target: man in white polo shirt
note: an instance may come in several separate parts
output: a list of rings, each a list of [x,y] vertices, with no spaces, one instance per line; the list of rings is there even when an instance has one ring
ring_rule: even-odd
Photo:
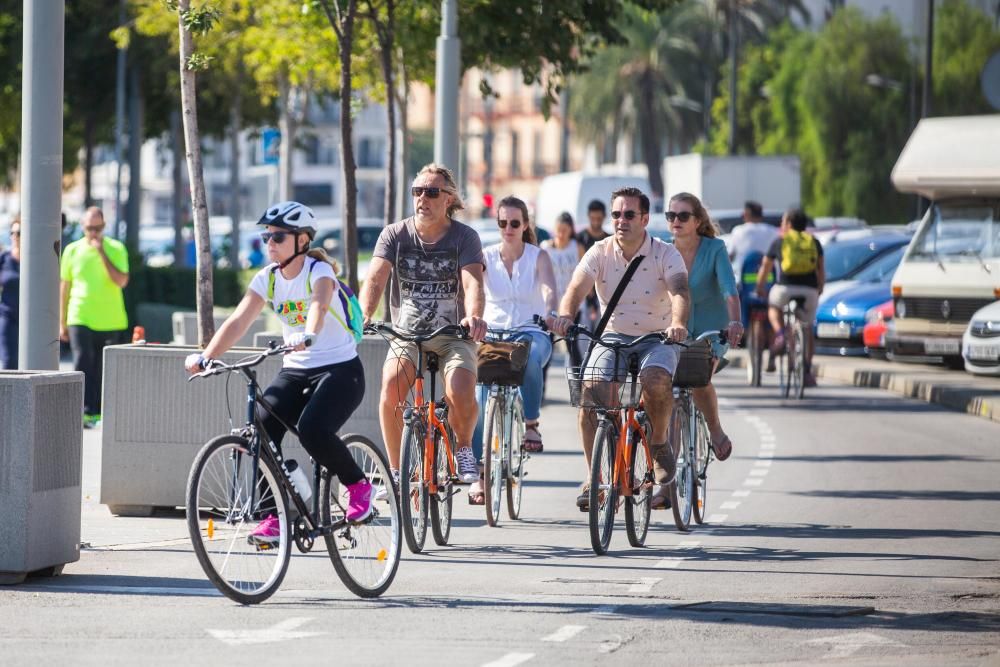
[[[574,273],[552,329],[563,336],[570,326],[581,302],[592,288],[596,288],[602,311],[606,308],[632,259],[641,254],[644,258],[631,278],[611,316],[603,338],[627,343],[648,333],[663,332],[673,341],[684,341],[688,336],[686,325],[689,308],[687,272],[683,258],[675,247],[652,237],[646,230],[649,222],[649,198],[636,188],[628,186],[612,193],[611,215],[614,228],[614,235],[598,242],[587,251]],[[627,350],[638,354],[643,401],[652,426],[651,446],[655,461],[657,483],[666,486],[673,478],[676,466],[674,452],[667,445],[669,423],[672,410],[672,378],[678,362],[678,348],[656,340]],[[589,468],[597,421],[595,411],[581,408],[579,415],[582,442]],[[614,356],[608,349],[597,347],[591,354],[586,373],[613,375]],[[589,501],[589,490],[585,484],[577,501],[578,507],[585,508]]]

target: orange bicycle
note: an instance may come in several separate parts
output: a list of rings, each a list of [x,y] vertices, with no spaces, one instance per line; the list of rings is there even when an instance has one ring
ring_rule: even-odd
[[[619,504],[624,504],[626,533],[631,546],[642,547],[648,532],[653,482],[653,460],[650,449],[651,426],[642,403],[639,376],[639,359],[637,353],[629,353],[625,364],[619,363],[622,354],[630,348],[651,340],[672,343],[661,333],[647,334],[627,343],[596,338],[583,328],[572,327],[567,338],[585,335],[614,353],[614,371],[593,367],[568,367],[567,372],[571,402],[576,407],[596,411],[598,422],[591,457],[591,470],[589,482],[589,525],[592,548],[598,556],[607,553]]]
[[[468,338],[467,330],[460,325],[446,325],[429,334],[406,334],[396,331],[383,321],[367,325],[366,332],[387,335],[398,340],[415,343],[417,347],[417,363],[416,376],[410,402],[402,404],[404,425],[401,441],[401,466],[399,488],[403,534],[410,552],[419,553],[424,549],[429,513],[434,542],[440,546],[447,545],[451,527],[453,496],[459,492],[457,485],[459,481],[454,453],[455,435],[448,421],[448,407],[444,398],[437,399],[436,380],[439,364],[437,354],[423,351],[423,344],[436,337],[444,335]],[[425,399],[424,374],[430,374],[430,400]]]

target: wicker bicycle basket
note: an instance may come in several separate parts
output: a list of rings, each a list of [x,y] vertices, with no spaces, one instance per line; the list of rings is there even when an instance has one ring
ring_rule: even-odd
[[[711,343],[706,340],[691,343],[681,350],[677,367],[673,379],[673,386],[684,388],[698,388],[705,387],[710,383],[713,371],[713,356]]]

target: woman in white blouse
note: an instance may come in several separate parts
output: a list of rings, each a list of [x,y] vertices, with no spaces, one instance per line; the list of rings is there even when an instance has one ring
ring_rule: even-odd
[[[501,235],[501,242],[483,249],[486,264],[485,283],[486,304],[484,318],[492,329],[518,329],[519,333],[511,338],[531,341],[531,347],[521,391],[524,407],[525,424],[524,449],[529,452],[541,452],[543,448],[539,425],[543,380],[543,369],[552,354],[552,344],[548,335],[532,322],[535,314],[549,319],[559,304],[552,263],[547,253],[538,247],[534,228],[530,225],[527,207],[522,200],[511,196],[501,200],[497,207],[497,221]],[[488,388],[480,385],[476,390],[481,412],[473,439],[473,448],[478,460],[482,455],[483,421]],[[477,483],[470,488],[469,499],[474,505],[483,503],[482,483]]]

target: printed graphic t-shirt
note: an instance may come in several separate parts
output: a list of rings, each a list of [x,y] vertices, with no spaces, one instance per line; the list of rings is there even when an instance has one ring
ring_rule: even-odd
[[[128,323],[122,289],[113,282],[97,249],[89,245],[88,239],[84,237],[66,246],[60,261],[60,280],[71,283],[67,314],[67,326],[83,326],[96,331],[117,331],[127,329]],[[103,237],[103,247],[112,265],[122,272],[128,272],[128,255],[125,245],[114,239]]]
[[[335,279],[333,269],[328,263],[307,258],[302,270],[290,280],[283,277],[280,270],[275,272],[274,295],[273,301],[268,304],[281,322],[283,338],[287,342],[292,334],[304,332],[311,296],[316,291],[316,283],[322,278]],[[353,335],[328,313],[322,327],[312,345],[303,351],[291,353],[283,357],[283,367],[301,369],[315,368],[348,361],[358,356]],[[267,302],[271,270],[275,265],[271,264],[258,271],[248,287]],[[346,323],[350,317],[345,317],[340,300],[334,290],[330,305]],[[306,289],[306,276],[310,276],[311,290]]]
[[[381,232],[373,254],[393,264],[394,269],[390,287],[390,302],[392,322],[397,329],[412,333],[428,333],[442,326],[459,323],[465,316],[464,295],[461,279],[461,268],[474,264],[485,266],[480,237],[473,229],[455,220],[451,220],[449,229],[442,238],[433,243],[422,242],[417,235],[413,217],[388,226]]]

